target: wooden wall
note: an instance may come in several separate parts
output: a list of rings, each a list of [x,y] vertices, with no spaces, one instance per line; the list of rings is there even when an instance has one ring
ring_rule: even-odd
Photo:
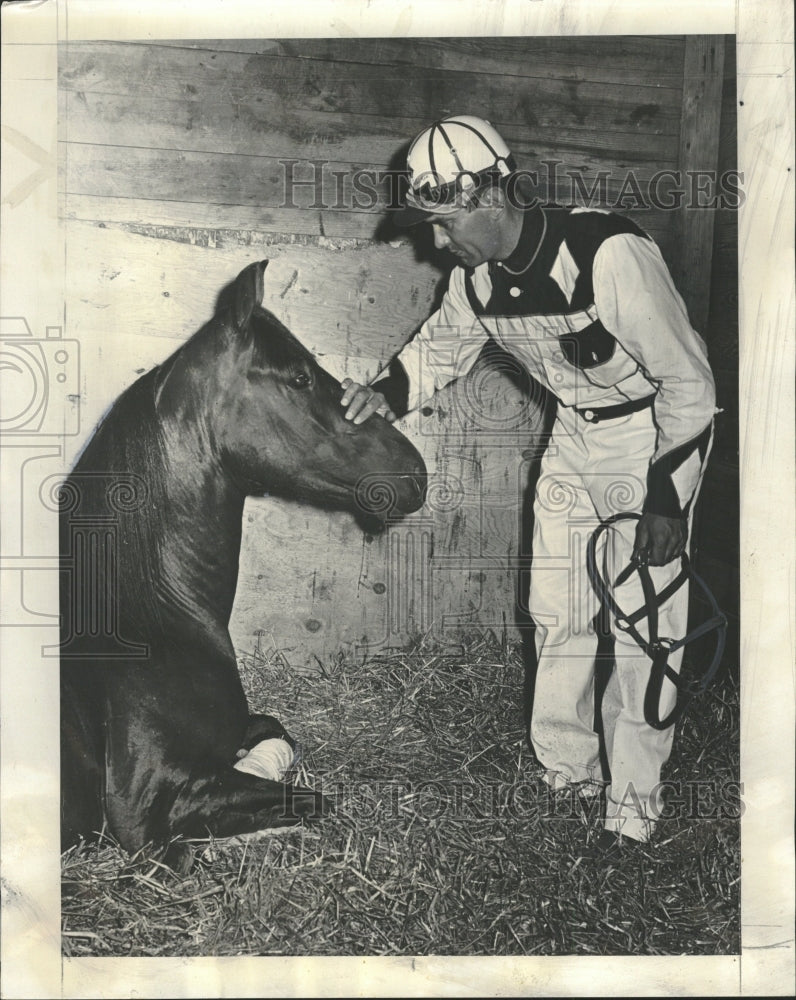
[[[738,218],[736,211],[726,208],[715,212],[708,322],[706,333],[717,390],[717,404],[721,411],[717,416],[714,447],[704,485],[697,539],[698,543],[697,565],[730,618],[730,653],[737,658],[740,596],[739,539],[740,525],[739,492],[739,404],[738,381],[739,359],[738,320]],[[718,170],[720,174],[737,168],[736,87],[736,53],[734,37],[726,42],[722,89],[720,137],[718,149]]]
[[[475,113],[488,118],[502,131],[523,167],[556,174],[556,191],[539,192],[583,204],[585,188],[573,186],[567,171],[577,171],[587,190],[603,173],[605,204],[625,210],[658,240],[674,271],[682,257],[683,214],[639,205],[657,172],[681,166],[684,132],[698,132],[719,113],[711,94],[692,110],[693,74],[683,76],[694,44],[681,37],[490,39],[327,39],[129,43],[68,43],[60,54],[62,208],[67,228],[67,335],[80,337],[83,361],[82,407],[84,436],[123,386],[164,358],[209,316],[218,290],[251,260],[269,257],[266,302],[336,376],[370,377],[404,343],[437,302],[444,280],[444,262],[433,254],[427,236],[409,237],[389,224],[389,185],[379,184],[372,204],[352,204],[351,175],[355,168],[375,171],[399,168],[408,141],[422,126],[447,113]],[[434,477],[427,508],[377,539],[364,538],[347,515],[331,515],[269,499],[247,503],[241,575],[231,633],[240,650],[280,648],[297,667],[345,648],[367,653],[423,632],[453,642],[462,628],[514,626],[516,574],[526,553],[520,516],[539,441],[543,408],[520,374],[503,360],[483,362],[468,379],[441,394],[428,413],[411,415],[401,425],[422,450]],[[692,273],[683,274],[685,300],[696,309],[706,299],[709,271],[695,285]],[[323,177],[323,192],[297,185],[292,205],[284,195],[286,169],[297,180]]]
[[[282,209],[282,158],[327,159],[330,170],[394,166],[399,148],[434,117],[465,111],[486,116],[502,131],[523,166],[554,159],[590,178],[603,168],[610,172],[609,193],[618,196],[626,170],[632,166],[642,186],[659,169],[678,166],[684,44],[681,38],[519,39],[229,41],[163,44],[68,44],[61,74],[71,218],[372,239],[383,210],[383,202],[366,211],[330,207],[327,211]],[[670,220],[653,212],[644,216],[653,234],[667,234]]]

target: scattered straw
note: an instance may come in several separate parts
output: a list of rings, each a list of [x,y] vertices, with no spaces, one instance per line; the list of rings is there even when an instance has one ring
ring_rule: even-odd
[[[315,677],[295,673],[284,655],[256,653],[242,661],[241,671],[252,709],[276,714],[305,748],[297,780],[323,790],[336,802],[336,814],[306,829],[196,847],[197,863],[188,876],[179,876],[142,853],[131,858],[107,841],[67,852],[63,860],[63,947],[69,955],[487,955],[732,954],[739,949],[738,712],[738,686],[726,675],[683,720],[665,776],[678,800],[651,845],[629,845],[622,865],[598,864],[583,852],[598,830],[597,817],[572,794],[547,792],[524,738],[521,708],[523,670],[519,650],[486,634],[473,640],[453,657],[426,643],[360,665],[342,657],[319,665]]]

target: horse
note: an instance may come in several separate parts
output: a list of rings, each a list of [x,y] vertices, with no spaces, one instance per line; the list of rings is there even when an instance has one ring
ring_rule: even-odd
[[[294,741],[276,718],[249,713],[228,628],[236,588],[245,496],[271,494],[353,513],[366,530],[382,529],[389,519],[419,510],[425,499],[425,465],[410,441],[382,417],[356,425],[344,418],[341,386],[275,316],[261,306],[267,260],[247,266],[218,298],[214,316],[161,365],[144,374],[121,395],[99,425],[59,490],[61,577],[61,820],[63,849],[106,832],[131,854],[149,845],[167,850],[184,839],[225,838],[324,816],[328,804],[318,792],[234,769],[239,751],[269,737]]]

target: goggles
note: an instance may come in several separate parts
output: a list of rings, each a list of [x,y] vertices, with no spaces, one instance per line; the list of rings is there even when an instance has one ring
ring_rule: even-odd
[[[412,179],[412,185],[406,193],[406,204],[411,207],[436,214],[449,214],[472,204],[479,192],[498,183],[500,177],[508,175],[513,169],[513,157],[501,159],[488,169],[480,171],[463,171],[452,181],[445,182],[439,175],[433,172],[424,173]]]

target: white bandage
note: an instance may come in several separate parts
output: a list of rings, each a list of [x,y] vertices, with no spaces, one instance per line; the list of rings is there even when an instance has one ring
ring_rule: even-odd
[[[294,760],[294,754],[292,749],[286,741],[280,738],[265,739],[256,745],[242,758],[235,763],[235,769],[269,780],[281,781]]]

